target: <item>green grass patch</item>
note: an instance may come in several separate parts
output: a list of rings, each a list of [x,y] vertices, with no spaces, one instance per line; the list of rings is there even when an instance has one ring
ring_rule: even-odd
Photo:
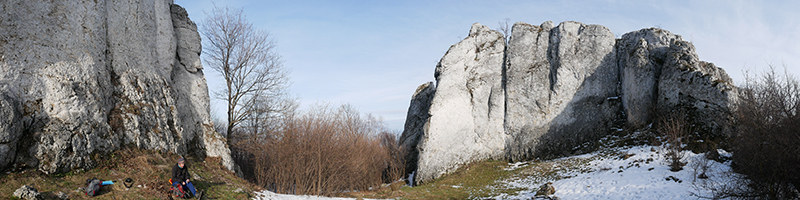
[[[515,193],[526,188],[510,188],[502,181],[517,173],[519,169],[513,170],[505,170],[508,166],[507,161],[491,160],[473,163],[463,166],[455,172],[419,186],[411,187],[392,187],[392,185],[385,186],[371,191],[356,192],[346,193],[340,196],[349,197],[407,199],[477,199],[495,196],[504,193]],[[405,184],[398,181],[396,184]]]

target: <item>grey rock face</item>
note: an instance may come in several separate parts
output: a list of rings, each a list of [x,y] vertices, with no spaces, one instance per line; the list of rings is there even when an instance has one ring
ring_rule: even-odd
[[[27,185],[24,185],[17,190],[12,194],[16,197],[21,199],[32,200],[37,200],[42,199],[40,194],[36,189],[32,187]]]
[[[18,109],[20,105],[12,98],[4,94],[0,94],[0,119],[0,166],[5,166],[13,162],[16,155],[17,142],[22,133],[21,115]]]
[[[640,128],[652,122],[652,120],[655,110],[656,97],[658,96],[658,81],[670,46],[673,42],[683,40],[680,36],[661,29],[650,28],[624,34],[621,39],[617,42],[618,56],[618,64],[622,71],[622,79],[621,88],[623,91],[622,101],[624,105],[627,123],[633,127]]]
[[[512,137],[507,142],[508,156],[513,160],[528,159],[535,155],[539,157],[549,157],[567,154],[582,143],[602,137],[611,127],[619,114],[620,105],[616,99],[619,95],[618,83],[619,79],[618,70],[614,61],[615,56],[614,45],[615,40],[612,32],[603,26],[595,25],[586,25],[576,22],[564,22],[555,27],[548,21],[538,27],[516,22],[512,30],[512,35],[507,52],[506,83],[506,107],[505,130]]]
[[[178,5],[171,4],[171,17],[177,41],[177,56],[172,70],[173,91],[175,94],[177,105],[177,109],[181,111],[178,115],[181,120],[184,133],[183,142],[187,143],[196,149],[205,149],[205,152],[201,151],[194,152],[203,156],[218,157],[222,158],[222,163],[228,170],[234,170],[234,163],[224,137],[220,134],[214,131],[210,113],[209,96],[205,77],[202,70],[203,69],[199,56],[201,52],[201,39],[194,22],[189,19],[186,10]]]
[[[460,165],[479,160],[491,158],[501,158],[504,151],[504,133],[502,124],[505,106],[501,75],[502,71],[505,43],[502,34],[477,23],[472,26],[469,36],[457,44],[452,46],[440,61],[436,68],[436,91],[431,104],[429,112],[430,116],[427,128],[419,144],[419,163],[415,177],[417,184],[433,179],[457,169]]]
[[[20,102],[21,121],[25,126],[20,140],[23,144],[16,151],[17,163],[33,166],[46,173],[65,172],[75,168],[90,168],[94,166],[93,155],[106,153],[126,146],[204,156],[219,156],[228,161],[227,168],[234,169],[224,142],[211,128],[209,113],[207,88],[199,60],[200,41],[196,28],[183,11],[167,0],[145,1],[11,1],[0,2],[0,39],[0,87],[7,88],[8,95]]]
[[[424,133],[426,125],[430,116],[429,110],[435,90],[434,82],[429,82],[419,86],[412,97],[411,102],[409,107],[403,132],[399,140],[402,149],[404,154],[403,157],[406,162],[405,168],[407,172],[412,172],[416,170],[417,162],[419,158],[419,151],[417,148],[421,137]]]
[[[731,109],[737,97],[736,87],[733,85],[733,81],[724,70],[711,63],[700,61],[692,44],[686,41],[675,41],[670,45],[659,80],[656,107],[661,116],[668,116],[672,114],[683,114],[689,117],[689,121],[698,133],[707,137],[730,136]]]
[[[678,110],[685,112],[704,135],[724,135],[729,132],[730,114],[736,95],[732,81],[722,69],[698,59],[693,46],[676,35],[660,29],[644,29],[626,34],[617,41],[611,31],[601,25],[587,25],[577,22],[564,22],[555,27],[551,21],[538,26],[522,23],[514,24],[507,48],[502,50],[502,36],[478,24],[473,25],[470,36],[450,48],[437,66],[435,76],[437,82],[432,101],[427,105],[422,101],[412,101],[403,138],[420,138],[418,144],[412,139],[403,140],[403,145],[417,150],[418,160],[409,159],[407,169],[416,169],[415,183],[419,184],[453,171],[463,164],[489,158],[504,158],[512,160],[523,160],[535,158],[551,158],[581,152],[583,147],[592,148],[591,144],[620,126],[639,128],[653,122],[657,116],[665,116]],[[426,110],[430,117],[424,120]]]

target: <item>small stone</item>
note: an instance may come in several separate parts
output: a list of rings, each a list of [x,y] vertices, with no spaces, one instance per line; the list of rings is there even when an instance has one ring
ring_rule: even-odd
[[[545,184],[541,185],[539,191],[537,191],[536,196],[543,195],[552,195],[556,192],[554,187],[552,186],[552,182],[549,182]]]
[[[204,178],[199,175],[195,173],[191,173],[193,179],[198,180],[204,180],[202,179]]]
[[[240,188],[237,188],[233,191],[236,193],[244,193],[244,190]]]
[[[69,197],[66,193],[59,191],[56,195],[59,199],[64,200],[70,199],[69,198]]]
[[[41,197],[39,193],[36,189],[32,187],[27,185],[23,185],[23,186],[16,190],[13,194],[15,197],[23,199],[32,200],[36,200],[41,199]]]

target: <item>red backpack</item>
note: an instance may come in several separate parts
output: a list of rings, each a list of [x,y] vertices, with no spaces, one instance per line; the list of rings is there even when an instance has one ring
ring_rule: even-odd
[[[188,196],[184,190],[181,184],[176,184],[178,185],[173,185],[170,189],[177,198],[188,198]],[[172,179],[169,180],[171,186],[173,184]]]
[[[103,183],[99,180],[95,178],[91,178],[93,179],[87,179],[87,185],[84,189],[86,194],[89,196],[96,196],[100,191],[102,184]]]

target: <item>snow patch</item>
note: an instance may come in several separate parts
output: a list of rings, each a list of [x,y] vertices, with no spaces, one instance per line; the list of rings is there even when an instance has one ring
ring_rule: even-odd
[[[711,196],[711,192],[704,189],[701,185],[729,182],[733,177],[730,171],[730,162],[722,163],[711,161],[704,163],[707,167],[707,179],[700,179],[696,177],[702,173],[698,166],[695,170],[692,166],[697,166],[705,159],[704,154],[695,154],[690,151],[686,151],[683,161],[688,163],[683,170],[676,172],[671,172],[661,148],[649,146],[640,146],[627,149],[621,149],[619,157],[612,156],[608,157],[602,156],[597,159],[592,159],[586,166],[591,168],[588,173],[569,171],[562,173],[561,177],[568,177],[560,180],[537,180],[533,178],[521,178],[506,180],[509,186],[513,187],[528,188],[516,194],[502,194],[492,198],[499,199],[533,199],[539,186],[547,182],[552,182],[556,191],[554,195],[563,199],[684,199],[698,199],[697,195],[704,196]],[[597,152],[562,159],[599,156]],[[729,155],[729,153],[719,149],[720,155]]]

